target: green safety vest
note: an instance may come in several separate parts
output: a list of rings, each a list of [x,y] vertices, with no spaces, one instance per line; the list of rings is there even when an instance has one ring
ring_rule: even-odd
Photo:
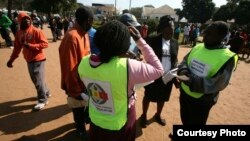
[[[120,58],[116,57],[112,59],[109,63],[104,63],[99,66],[95,68],[91,67],[89,62],[90,56],[82,58],[80,65],[79,63],[78,72],[87,89],[88,93],[90,97],[89,102],[89,114],[91,121],[96,125],[102,128],[112,130],[120,130],[125,124],[127,120],[128,100],[127,85],[128,81],[127,70],[127,58]]]
[[[204,44],[200,44],[191,50],[191,51],[188,57],[187,62],[188,68],[189,68],[191,72],[200,77],[209,78],[210,78],[216,74],[219,70],[230,58],[234,56],[235,60],[236,63],[238,59],[238,56],[227,48],[210,50],[205,48]],[[182,81],[181,85],[182,89],[189,95],[194,98],[199,98],[203,96],[204,94],[202,93],[194,92],[190,90],[189,86],[185,84]]]

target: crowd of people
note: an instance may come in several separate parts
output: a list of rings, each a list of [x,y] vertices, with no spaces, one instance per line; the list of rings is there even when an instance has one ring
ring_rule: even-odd
[[[225,44],[228,45],[229,49],[237,54],[242,54],[241,58],[245,59],[245,55],[247,55],[246,58],[247,56],[246,60],[247,59],[249,58],[250,50],[250,37],[248,33],[247,34],[246,30],[241,30],[243,29],[239,28],[235,30],[232,30],[228,35],[228,36],[225,41]]]
[[[250,54],[250,36],[245,27],[234,27],[232,30],[231,28],[229,32],[226,36],[224,40],[224,44],[227,45],[230,50],[238,54],[242,54],[241,58],[244,58],[245,60],[245,56],[246,54],[246,59],[248,59]],[[177,40],[179,40],[180,34],[182,31],[183,35],[183,36],[181,44],[185,45],[189,44],[193,47],[197,45],[196,44],[200,35],[203,36],[203,31],[200,30],[199,24],[189,23],[187,23],[181,28],[179,24],[175,27],[174,34],[174,38]]]
[[[136,112],[135,107],[136,97],[135,84],[148,83],[144,86],[145,92],[142,104],[142,113],[140,117],[140,123],[141,127],[145,128],[149,125],[147,121],[147,114],[150,102],[157,102],[157,108],[153,119],[162,126],[166,126],[166,121],[161,115],[165,102],[169,101],[173,85],[180,90],[180,115],[183,125],[205,125],[211,109],[217,101],[220,92],[227,87],[233,72],[236,68],[238,59],[238,51],[233,50],[233,42],[230,38],[225,44],[225,39],[228,35],[229,31],[229,27],[227,23],[220,21],[213,22],[205,28],[202,34],[204,43],[196,44],[196,40],[200,32],[198,27],[195,23],[191,28],[188,24],[184,28],[183,44],[192,41],[193,48],[190,50],[180,63],[177,58],[178,56],[179,45],[177,40],[181,29],[178,24],[175,29],[173,19],[168,15],[161,17],[157,28],[157,35],[152,37],[147,36],[148,26],[144,22],[142,26],[133,15],[127,12],[123,13],[120,19],[106,22],[98,28],[93,30],[92,23],[93,25],[94,15],[91,9],[83,6],[77,9],[74,16],[70,17],[70,20],[64,19],[50,15],[48,21],[53,37],[53,41],[61,39],[59,51],[61,74],[61,87],[67,96],[67,105],[71,107],[76,130],[80,136],[91,141],[109,140],[124,141],[135,141],[136,135]],[[41,29],[43,29],[41,20],[35,12],[30,15],[20,11],[17,15],[18,28],[15,35],[14,46],[10,59],[7,62],[7,67],[12,68],[14,60],[17,59],[21,51],[27,63],[29,73],[32,81],[37,91],[37,103],[34,107],[34,110],[41,110],[48,104],[48,100],[51,95],[45,79],[45,65],[46,57],[44,51],[49,45],[47,39]],[[163,80],[163,76],[169,74],[173,69],[177,69],[177,75],[182,77],[172,77],[166,84]],[[90,124],[88,132],[85,124]],[[227,43],[231,45],[231,48],[226,47]],[[6,44],[9,39],[5,36]],[[235,38],[241,36],[236,33]],[[61,33],[64,28],[64,35]],[[4,15],[4,19],[9,20]],[[1,32],[3,27],[1,23]],[[139,58],[143,55],[143,59]],[[245,44],[245,39],[242,44]]]
[[[192,47],[196,46],[197,41],[201,31],[200,32],[200,28],[198,24],[192,23],[186,23],[183,28],[178,24],[176,28],[175,26],[175,34],[174,38],[178,40],[180,36],[180,33],[183,33],[182,44],[186,45],[187,44],[191,44]]]
[[[39,28],[42,30],[43,29],[45,24],[51,29],[51,32],[53,36],[53,41],[56,42],[56,41],[61,39],[64,33],[66,33],[69,28],[73,27],[74,23],[74,17],[72,16],[66,17],[61,17],[60,15],[56,14],[50,14],[47,16],[40,14],[38,14],[35,10],[31,12],[26,12],[31,18],[31,22],[34,27]],[[11,37],[11,31],[13,34],[13,36],[15,36],[17,31],[20,29],[18,21],[18,17],[19,11],[15,10],[17,11],[12,12],[11,18],[7,16],[7,12],[0,9],[0,32],[3,39],[5,40],[6,46],[12,49],[13,49],[13,40]]]

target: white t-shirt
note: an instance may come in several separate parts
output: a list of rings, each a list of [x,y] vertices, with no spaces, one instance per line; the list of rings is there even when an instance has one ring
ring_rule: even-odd
[[[189,35],[190,27],[189,26],[185,26],[184,29],[184,35]]]
[[[163,53],[162,58],[162,64],[165,72],[168,72],[171,68],[171,63],[170,48],[170,40],[166,40],[162,38],[162,49]]]

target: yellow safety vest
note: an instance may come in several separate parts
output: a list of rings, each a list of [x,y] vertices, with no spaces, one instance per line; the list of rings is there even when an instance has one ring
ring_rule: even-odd
[[[200,77],[209,78],[210,78],[216,74],[219,70],[230,58],[234,56],[235,60],[236,63],[238,59],[238,57],[235,53],[231,52],[228,48],[217,49],[211,50],[205,48],[204,44],[200,44],[191,50],[191,51],[188,57],[187,62],[188,68],[189,68],[191,72]],[[182,81],[181,85],[182,89],[189,95],[194,98],[199,98],[203,96],[204,94],[202,93],[194,92],[190,90],[189,86],[185,84]]]
[[[127,58],[120,58],[116,57],[112,59],[109,63],[104,63],[99,66],[95,68],[91,67],[89,61],[90,57],[88,56],[82,59],[80,65],[79,63],[78,72],[87,89],[88,93],[90,97],[89,104],[89,113],[91,121],[96,125],[102,128],[112,130],[120,130],[125,124],[127,120],[128,100],[127,85],[128,81],[127,68]]]

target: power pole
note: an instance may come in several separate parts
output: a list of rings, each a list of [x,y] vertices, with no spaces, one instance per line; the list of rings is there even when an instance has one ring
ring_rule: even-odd
[[[131,9],[131,0],[130,0],[129,7],[129,12]]]
[[[115,17],[117,14],[116,8],[117,0],[115,0]]]
[[[10,19],[12,19],[12,7],[13,1],[12,0],[8,0],[8,6],[7,4],[8,13],[7,14]]]

